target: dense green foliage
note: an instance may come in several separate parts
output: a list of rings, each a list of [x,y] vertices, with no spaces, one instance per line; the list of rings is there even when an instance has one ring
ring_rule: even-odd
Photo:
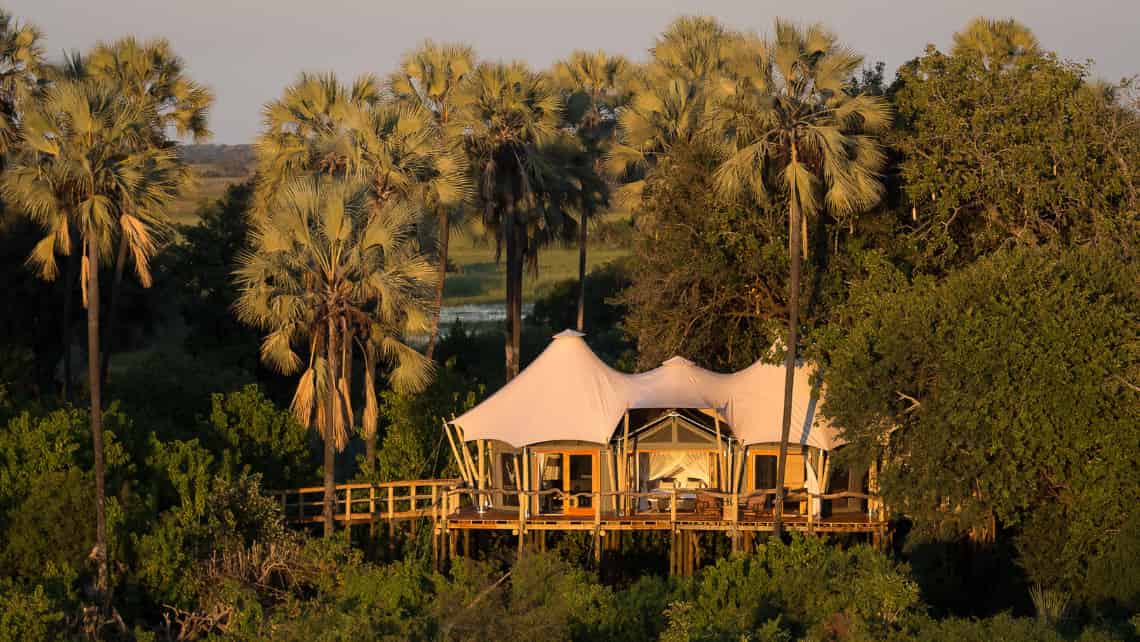
[[[944,54],[932,48],[920,58],[900,70],[894,96],[901,123],[893,142],[901,157],[898,169],[911,218],[909,234],[915,246],[914,262],[925,271],[942,272],[964,265],[1003,246],[1059,243],[1069,245],[1122,243],[1134,253],[1140,234],[1135,170],[1130,168],[1140,157],[1140,142],[1135,134],[1138,115],[1133,108],[1113,100],[1114,88],[1087,84],[1088,68],[1060,61],[1050,53],[1019,56],[1013,64],[987,69],[973,56]]]
[[[1034,581],[1082,591],[1091,588],[1082,575],[1107,542],[1103,534],[1117,531],[1140,499],[1140,476],[1134,444],[1140,443],[1140,412],[1133,383],[1140,374],[1139,273],[1134,264],[1086,250],[1065,252],[1059,257],[1043,249],[1000,253],[941,280],[923,276],[911,282],[884,262],[867,262],[868,280],[855,290],[843,312],[845,330],[826,345],[829,358],[827,412],[839,421],[852,445],[885,462],[881,482],[884,497],[928,533],[952,536],[992,529],[992,519],[1016,531],[1021,563]]]
[[[630,269],[631,286],[622,293],[621,300],[629,311],[623,322],[628,332],[636,338],[640,365],[652,368],[676,353],[692,355],[708,367],[727,370],[744,367],[763,354],[778,336],[787,298],[784,283],[787,270],[786,224],[773,210],[762,216],[716,194],[712,184],[716,158],[708,147],[677,145],[647,181],[639,218],[644,230],[637,239]]]

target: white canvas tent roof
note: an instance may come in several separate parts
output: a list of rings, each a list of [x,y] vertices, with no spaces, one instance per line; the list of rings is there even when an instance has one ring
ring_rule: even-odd
[[[599,359],[586,344],[581,333],[567,330],[555,335],[554,340],[533,363],[495,394],[455,420],[467,440],[482,439],[497,440],[519,447],[548,441],[563,440],[607,443],[626,410],[650,408],[690,408],[714,411],[727,422],[732,434],[745,445],[780,441],[785,368],[760,362],[733,374],[722,374],[706,370],[681,357],[673,357],[656,369],[632,375],[615,371]],[[812,389],[808,368],[797,368],[793,402],[791,442],[830,450],[842,443],[835,430],[817,415],[818,391]]]

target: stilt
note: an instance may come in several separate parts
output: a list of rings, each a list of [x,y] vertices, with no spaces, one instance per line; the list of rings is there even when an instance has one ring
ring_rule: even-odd
[[[673,576],[680,575],[677,566],[677,530],[669,530],[669,575]]]
[[[463,529],[463,554],[465,557],[472,558],[471,544],[470,529]]]
[[[694,530],[691,537],[693,545],[693,553],[689,571],[689,575],[697,575],[697,570],[701,565],[701,534]]]
[[[433,569],[437,571],[440,569],[439,548],[439,534],[436,528],[433,526],[431,534],[431,552]]]

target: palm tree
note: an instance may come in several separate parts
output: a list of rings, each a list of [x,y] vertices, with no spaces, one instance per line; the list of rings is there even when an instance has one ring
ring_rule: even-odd
[[[764,200],[774,195],[786,199],[788,211],[789,251],[788,329],[785,360],[786,378],[781,439],[777,470],[776,533],[781,529],[785,470],[798,337],[801,255],[806,253],[806,218],[825,212],[837,221],[843,221],[877,203],[883,191],[879,173],[885,158],[874,135],[883,132],[892,122],[889,107],[881,97],[849,94],[844,88],[863,60],[842,46],[832,34],[817,24],[804,28],[777,20],[774,40],[743,39],[737,46],[728,82],[722,83],[713,110],[714,132],[726,155],[715,176],[716,188],[731,198],[747,193]]]
[[[356,112],[359,117],[350,119],[350,143],[346,149],[351,155],[344,163],[347,174],[368,184],[375,208],[393,203],[403,203],[421,214],[431,210],[447,212],[465,199],[470,190],[465,160],[440,134],[430,113],[420,107],[386,103],[381,103],[368,110]],[[378,419],[378,406],[374,387],[370,383],[375,372],[375,360],[367,351],[364,372],[366,377],[365,404],[361,427],[365,440],[365,467],[370,470],[375,466]],[[436,283],[436,301],[430,305],[430,328],[437,328],[440,285]],[[423,221],[416,221],[417,229]]]
[[[315,74],[303,73],[295,83],[287,87],[281,98],[267,104],[263,111],[264,129],[254,142],[258,171],[253,210],[256,216],[265,215],[278,192],[295,179],[317,172],[333,175],[344,175],[346,128],[351,115],[378,103],[382,97],[380,83],[370,74],[358,77],[350,88],[342,85],[333,73]]]
[[[561,223],[546,216],[555,210],[543,208],[542,191],[551,175],[543,160],[543,147],[558,138],[562,104],[546,78],[517,63],[479,64],[460,88],[462,109],[457,113],[456,126],[464,132],[477,186],[477,197],[482,207],[484,224],[495,233],[498,254],[504,245],[506,252],[506,331],[505,344],[506,378],[510,380],[519,373],[522,311],[522,285],[524,261],[537,255],[532,230],[552,233]]]
[[[145,177],[150,198],[141,204],[148,211],[128,212],[125,216],[150,218],[156,228],[167,230],[172,226],[166,213],[168,207],[190,184],[190,170],[173,151],[174,144],[167,136],[172,132],[180,137],[190,137],[196,141],[207,140],[211,134],[207,125],[208,112],[214,98],[211,92],[186,75],[184,61],[175,54],[165,38],[140,42],[131,36],[109,43],[99,43],[75,70],[117,88],[124,98],[137,103],[150,120],[149,135],[140,145],[172,151],[164,155],[163,162],[151,166]],[[135,257],[136,267],[143,250],[150,255],[158,250],[157,242],[140,246],[133,235],[121,234],[119,241],[107,318],[104,329],[101,377],[105,384],[111,359],[125,264],[129,256]],[[131,229],[130,221],[124,221],[120,228]],[[148,276],[142,279],[143,287],[150,287]],[[147,274],[144,267],[139,274]]]
[[[100,375],[99,265],[109,250],[117,233],[137,236],[137,246],[145,246],[150,232],[146,221],[140,219],[119,231],[126,212],[135,212],[145,196],[139,185],[149,166],[162,162],[161,156],[135,153],[147,133],[147,117],[137,105],[125,100],[116,87],[90,80],[81,81],[72,80],[55,83],[22,117],[24,147],[3,177],[4,193],[44,228],[46,235],[34,248],[29,261],[47,281],[57,277],[56,252],[66,255],[82,251],[81,272],[82,297],[87,311],[88,377],[94,461],[96,521],[96,544],[91,556],[97,563],[96,589],[104,609],[110,602],[107,534],[106,530],[101,392]],[[145,271],[146,262],[141,255],[136,259],[136,270]]]
[[[347,443],[349,426],[354,422],[349,386],[353,355],[359,350],[366,361],[365,389],[375,391],[371,375],[382,360],[390,367],[386,374],[394,390],[415,391],[426,385],[432,370],[431,362],[405,343],[401,337],[426,330],[430,317],[430,294],[436,270],[419,252],[414,236],[414,226],[421,213],[402,201],[376,207],[370,187],[364,183],[320,176],[294,180],[273,197],[268,215],[259,219],[250,249],[242,255],[236,277],[241,292],[236,307],[240,320],[267,332],[261,351],[263,361],[284,374],[302,372],[291,407],[299,422],[318,428],[324,443],[324,535],[332,534],[335,502],[335,456]],[[303,360],[296,350],[307,347],[307,358]]]
[[[612,174],[626,177],[628,181],[619,193],[620,200],[637,203],[644,187],[644,177],[661,155],[667,154],[674,144],[692,140],[702,132],[710,90],[716,87],[724,73],[729,53],[741,37],[710,18],[683,17],[673,22],[651,49],[651,59],[647,65],[631,74],[628,81],[631,97],[619,111],[617,140],[607,155],[607,170]]]
[[[455,115],[461,109],[459,86],[475,66],[475,53],[469,46],[454,44],[437,44],[427,40],[417,49],[405,55],[398,71],[390,76],[388,88],[398,101],[417,106],[431,113],[448,152],[455,163],[464,165],[456,176],[466,178],[465,156],[462,148],[463,132],[455,127]],[[425,355],[432,359],[439,334],[439,316],[443,303],[451,226],[456,225],[462,202],[470,196],[470,185],[465,181],[461,190],[456,190],[457,199],[445,200],[438,197],[433,208],[437,223],[437,255],[439,263],[439,280],[436,293],[434,316]]]
[[[1038,41],[1030,29],[1012,19],[999,20],[980,17],[976,17],[970,21],[964,29],[954,35],[953,54],[976,57],[986,69],[1006,67],[1013,64],[1019,57],[1038,51]]]
[[[556,63],[554,70],[555,81],[563,90],[567,119],[576,131],[583,146],[591,160],[593,174],[600,177],[602,173],[602,158],[612,144],[616,130],[618,109],[625,103],[625,79],[630,65],[623,57],[607,55],[604,51],[591,52],[575,51],[568,59]],[[579,257],[579,282],[577,320],[577,331],[584,331],[585,285],[587,249],[587,228],[595,212],[595,199],[587,198],[579,209],[578,233]]]
[[[358,79],[350,90],[332,75],[303,77],[266,109],[268,129],[257,139],[262,199],[273,198],[272,190],[281,189],[299,176],[318,174],[346,178],[361,182],[369,188],[374,207],[381,208],[392,202],[404,202],[417,211],[453,207],[467,196],[470,187],[464,160],[440,133],[432,113],[420,106],[382,100],[377,91],[375,79],[368,75]],[[374,466],[378,423],[378,405],[373,387],[366,387],[361,427],[365,440],[365,468]],[[365,358],[365,376],[370,382],[375,374]]]
[[[20,104],[36,89],[42,70],[43,61],[42,34],[33,26],[19,23],[7,12],[0,8],[0,163],[18,141],[19,117]]]

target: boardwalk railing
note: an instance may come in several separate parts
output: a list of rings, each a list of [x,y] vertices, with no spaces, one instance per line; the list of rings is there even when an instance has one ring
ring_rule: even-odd
[[[405,481],[343,484],[336,485],[336,502],[334,513],[337,522],[369,522],[376,519],[392,521],[437,517],[442,506],[441,499],[447,492],[461,484],[461,479],[429,479]],[[286,520],[294,523],[323,522],[324,486],[315,486],[274,492]]]

